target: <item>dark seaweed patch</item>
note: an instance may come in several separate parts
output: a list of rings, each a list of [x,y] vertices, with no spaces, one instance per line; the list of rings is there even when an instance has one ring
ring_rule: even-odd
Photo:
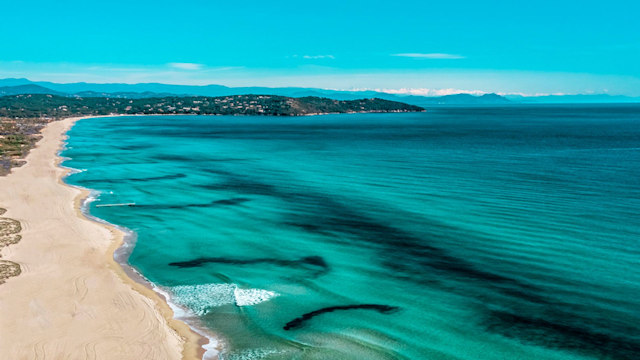
[[[209,190],[220,191],[232,191],[243,194],[248,194],[269,196],[273,196],[278,193],[277,189],[271,185],[254,182],[242,181],[243,182],[226,181],[219,183],[197,185],[201,188]],[[227,175],[222,172],[218,172],[215,174],[222,175]]]
[[[376,244],[380,249],[379,253],[385,265],[397,272],[402,272],[416,281],[428,281],[445,276],[459,280],[480,280],[482,284],[502,291],[506,295],[518,297],[530,302],[539,303],[545,301],[543,297],[536,295],[537,291],[530,285],[490,271],[478,268],[463,259],[452,256],[442,249],[431,244],[441,241],[454,242],[456,238],[469,235],[449,226],[433,221],[423,226],[430,231],[426,238],[417,237],[393,226],[384,224],[352,208],[325,195],[311,191],[296,191],[264,183],[248,177],[227,175],[224,182],[202,186],[209,189],[231,191],[240,193],[275,197],[287,202],[294,209],[284,224],[305,229],[310,232],[324,234],[340,234],[347,235],[352,239]]]
[[[306,313],[299,317],[285,324],[286,325],[282,328],[287,331],[293,329],[302,327],[304,322],[306,322],[315,317],[322,314],[336,311],[341,310],[354,310],[359,309],[372,310],[377,311],[383,314],[387,314],[399,309],[398,307],[385,305],[371,304],[362,304],[360,305],[354,305],[336,306],[328,307]]]
[[[143,182],[148,181],[169,180],[177,179],[186,177],[186,175],[184,174],[179,173],[175,174],[172,174],[161,176],[142,178],[133,178],[125,179],[125,181]]]
[[[594,316],[594,312],[607,310],[596,307],[587,312],[579,310],[576,304],[559,300],[552,291],[476,265],[462,258],[451,255],[447,250],[435,245],[440,243],[457,244],[462,238],[467,242],[490,242],[485,238],[433,220],[424,219],[420,237],[384,222],[383,213],[377,214],[372,206],[359,206],[372,210],[367,213],[327,195],[300,187],[276,186],[258,181],[254,178],[228,175],[221,183],[209,185],[211,189],[274,197],[285,202],[290,211],[283,224],[326,235],[333,241],[358,241],[368,243],[370,249],[375,249],[382,264],[392,270],[390,275],[423,284],[436,285],[474,300],[475,307],[480,313],[479,322],[487,314],[489,331],[509,337],[519,338],[543,346],[568,348],[563,342],[574,348],[582,348],[605,358],[635,359],[640,358],[640,341],[637,337],[619,338],[616,334],[634,333],[622,324],[627,322],[616,315],[610,318]],[[548,343],[545,338],[554,336],[561,340]],[[574,318],[572,325],[565,325],[566,318]],[[505,308],[503,313],[492,311],[497,307]],[[600,329],[596,333],[587,329]],[[601,349],[593,343],[603,344]]]
[[[260,263],[271,264],[285,267],[304,268],[312,270],[315,278],[329,271],[329,266],[323,258],[319,256],[309,256],[298,259],[300,260],[288,260],[273,258],[240,259],[217,257],[204,257],[185,261],[168,263],[168,265],[181,268],[188,268],[199,267],[208,264],[220,264],[243,265],[262,264]]]
[[[115,179],[111,178],[99,179],[83,179],[83,182],[91,182],[106,183],[111,184],[111,183],[134,182],[143,182],[165,180],[172,180],[186,177],[185,174],[178,173],[176,174],[171,174],[159,176],[150,177],[134,178],[125,178]]]
[[[515,338],[522,341],[553,348],[566,349],[598,354],[619,359],[638,359],[640,355],[640,346],[636,339],[618,337],[590,329],[588,324],[574,322],[582,322],[578,318],[555,316],[556,321],[552,321],[538,317],[521,315],[503,311],[494,311],[490,313],[488,328],[492,331],[499,333],[506,337]],[[627,332],[617,333],[634,335],[632,328]]]
[[[118,148],[122,150],[128,150],[126,151],[136,150],[140,150],[149,149],[153,147],[153,145],[145,144],[132,144],[128,145],[118,145]]]
[[[193,157],[186,156],[182,155],[172,154],[158,154],[160,155],[155,155],[151,157],[153,159],[163,161],[172,161],[183,162],[188,163],[194,160]]]
[[[200,170],[200,171],[216,175],[220,175],[227,176],[233,175],[234,174],[230,172],[222,169],[216,168],[209,168],[203,169],[205,168],[201,169]],[[205,186],[200,186],[205,188],[207,187]]]
[[[250,201],[250,199],[244,198],[232,198],[228,199],[225,199],[219,200],[212,202],[212,205],[236,205],[244,203]]]
[[[216,200],[211,202],[205,203],[179,204],[139,204],[131,205],[132,208],[151,209],[157,210],[160,209],[174,209],[197,208],[209,208],[223,206],[227,206],[240,205],[251,200],[247,198],[231,198],[227,199]]]

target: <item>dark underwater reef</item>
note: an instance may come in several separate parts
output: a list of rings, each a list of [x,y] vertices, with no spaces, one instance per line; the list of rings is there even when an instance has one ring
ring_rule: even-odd
[[[468,233],[463,229],[428,219],[424,220],[424,230],[419,236],[388,223],[381,217],[366,213],[346,201],[342,201],[332,196],[299,186],[286,187],[268,183],[255,178],[228,174],[221,174],[223,179],[220,183],[205,184],[200,187],[212,190],[232,191],[245,196],[250,195],[275,197],[285,202],[290,210],[282,225],[298,227],[310,232],[326,235],[333,241],[359,241],[371,248],[378,249],[378,261],[391,270],[391,275],[425,285],[440,287],[447,291],[459,294],[469,299],[470,305],[479,311],[478,323],[489,331],[511,338],[545,347],[576,350],[600,357],[615,359],[640,359],[640,332],[628,329],[623,320],[609,319],[593,314],[607,309],[586,309],[578,304],[565,301],[554,293],[553,289],[531,284],[523,279],[509,276],[488,266],[480,267],[464,258],[455,256],[440,244],[457,244],[459,240],[484,242],[491,241],[484,235]],[[622,316],[614,312],[611,316]]]
[[[228,206],[239,205],[246,202],[251,200],[247,198],[230,198],[228,199],[214,200],[214,201],[203,203],[181,204],[136,204],[131,206],[131,208],[148,209],[174,209],[197,208],[207,208],[223,206]]]
[[[340,310],[355,310],[359,309],[372,310],[377,311],[384,314],[390,313],[399,309],[398,307],[385,305],[371,304],[363,304],[359,305],[353,305],[337,306],[327,307],[307,313],[293,320],[286,323],[283,329],[287,331],[293,329],[299,328],[303,326],[304,322],[311,320],[312,318],[323,314],[332,312]]]
[[[536,314],[526,313],[522,315],[516,313],[503,311],[491,311],[488,315],[485,324],[490,331],[499,333],[507,337],[517,339],[523,342],[541,345],[552,348],[567,349],[588,354],[598,354],[601,358],[610,359],[622,359],[635,360],[640,359],[640,345],[638,341],[638,328],[628,328],[624,335],[616,334],[608,334],[597,329],[591,329],[592,323],[582,323],[583,318],[572,318],[570,313],[564,322],[559,320],[563,314],[556,314],[552,316],[545,314]]]
[[[217,257],[203,257],[186,261],[174,262],[169,263],[168,265],[180,268],[191,268],[198,267],[209,264],[251,265],[256,264],[271,264],[279,266],[295,268],[300,268],[312,270],[314,278],[322,275],[326,273],[330,270],[329,266],[323,258],[319,256],[307,256],[296,260],[289,260],[273,258],[264,258],[248,259]]]
[[[120,178],[112,178],[90,179],[83,179],[82,181],[87,183],[91,183],[95,182],[100,183],[110,183],[133,182],[143,182],[165,180],[172,180],[186,177],[186,175],[181,173],[177,173],[175,174],[171,174],[159,176],[147,177]]]

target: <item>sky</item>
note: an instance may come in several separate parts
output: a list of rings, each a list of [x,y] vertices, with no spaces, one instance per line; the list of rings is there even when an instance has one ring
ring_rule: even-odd
[[[397,93],[439,95],[460,92],[534,95],[545,94],[600,94],[640,96],[640,0],[581,1],[516,1],[468,0],[446,1],[411,0],[379,1],[374,0],[270,1],[166,0],[56,1],[45,0],[17,1],[1,0],[3,17],[0,23],[0,78],[27,78],[33,81],[123,83],[156,82],[179,84],[218,84],[230,86],[311,87],[347,90],[371,89]]]

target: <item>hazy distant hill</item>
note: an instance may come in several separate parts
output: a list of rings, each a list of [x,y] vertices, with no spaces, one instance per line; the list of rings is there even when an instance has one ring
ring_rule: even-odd
[[[308,88],[287,87],[283,88],[253,87],[228,87],[220,85],[193,86],[189,85],[173,85],[154,83],[130,84],[103,84],[81,83],[60,84],[49,82],[32,82],[26,79],[0,79],[0,86],[17,86],[34,85],[51,90],[49,93],[60,95],[87,97],[141,98],[160,97],[176,95],[181,96],[221,96],[259,94],[266,94],[299,98],[308,96],[323,97],[339,100],[353,100],[365,98],[376,98],[407,103],[415,105],[458,104],[502,104],[510,102],[499,95],[491,94],[480,96],[461,94],[438,97],[404,96],[372,91],[342,91]],[[32,93],[28,91],[8,93],[5,95],[36,93],[48,93],[41,90]]]
[[[365,98],[377,98],[393,101],[397,101],[419,106],[456,105],[502,105],[524,103],[597,103],[640,102],[640,98],[620,96],[598,95],[578,95],[526,97],[514,95],[502,96],[495,94],[487,94],[480,96],[465,94],[458,94],[435,97],[408,95],[398,95],[372,91],[343,91],[308,88],[287,87],[279,88],[257,87],[230,87],[219,85],[207,85],[201,86],[152,83],[129,84],[115,83],[110,84],[78,83],[63,84],[48,82],[33,82],[27,79],[0,79],[0,96],[32,93],[37,94],[47,93],[57,95],[84,97],[104,97],[137,99],[144,98],[174,96],[221,96],[259,94],[266,94],[299,98],[308,96],[323,97],[339,100],[353,100]]]
[[[226,90],[228,87],[217,85],[198,86],[176,85],[153,83],[129,84],[117,83],[101,84],[80,82],[78,83],[68,83],[64,84],[49,82],[35,82],[25,79],[1,79],[0,86],[10,86],[30,84],[35,84],[50,89],[54,91],[71,95],[78,93],[89,92],[97,94],[128,93],[139,93],[158,94],[160,95],[164,93],[176,95],[190,95],[213,96],[230,95]]]
[[[42,94],[63,95],[67,95],[53,90],[48,88],[33,84],[23,84],[25,85],[6,86],[0,87],[0,96],[4,96],[24,94]]]
[[[96,97],[115,98],[138,99],[144,98],[161,97],[174,96],[177,94],[167,93],[141,92],[115,92],[111,93],[90,91],[83,91],[72,94],[73,97]]]

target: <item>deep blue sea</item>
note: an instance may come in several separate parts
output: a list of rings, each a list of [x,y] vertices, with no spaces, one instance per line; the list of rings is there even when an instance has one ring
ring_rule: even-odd
[[[640,359],[640,105],[556,105],[527,107],[434,108],[425,113],[328,115],[309,117],[260,117],[186,116],[114,117],[79,121],[69,133],[65,165],[82,171],[66,178],[69,183],[95,190],[98,198],[87,207],[90,214],[135,232],[135,243],[128,262],[186,312],[181,315],[221,339],[224,359]],[[116,203],[136,203],[126,207],[97,207]]]

